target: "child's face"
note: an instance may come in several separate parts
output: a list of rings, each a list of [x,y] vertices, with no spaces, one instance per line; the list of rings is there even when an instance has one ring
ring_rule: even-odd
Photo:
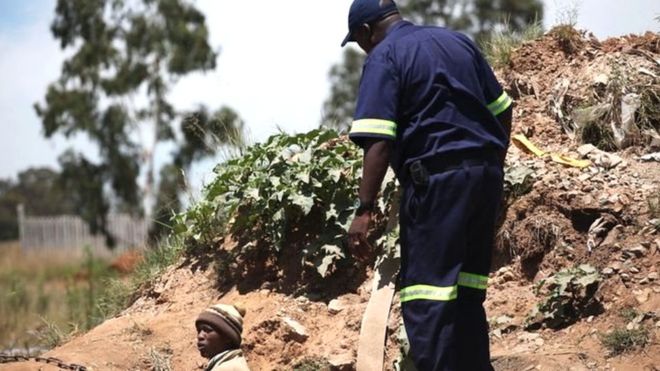
[[[226,346],[226,339],[211,326],[205,322],[201,322],[196,325],[197,333],[197,347],[202,357],[209,358],[209,359],[225,350]]]

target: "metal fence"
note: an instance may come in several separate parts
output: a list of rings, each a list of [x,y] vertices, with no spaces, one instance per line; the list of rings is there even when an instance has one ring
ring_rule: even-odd
[[[44,217],[26,216],[20,205],[18,211],[20,239],[21,247],[24,251],[49,250],[55,251],[70,250],[82,253],[84,247],[90,247],[95,255],[108,255],[109,251],[105,246],[105,238],[99,234],[95,236],[91,234],[87,223],[77,216],[64,216]],[[148,237],[148,230],[149,224],[147,220],[123,214],[110,214],[107,219],[108,229],[117,242],[114,252],[118,252],[133,248],[141,248],[146,246]]]

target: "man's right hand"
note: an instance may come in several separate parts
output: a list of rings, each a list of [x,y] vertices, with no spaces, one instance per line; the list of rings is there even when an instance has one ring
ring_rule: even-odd
[[[355,215],[348,232],[348,247],[350,252],[358,261],[366,261],[373,252],[369,243],[367,237],[372,214],[370,211],[365,211],[359,215]]]

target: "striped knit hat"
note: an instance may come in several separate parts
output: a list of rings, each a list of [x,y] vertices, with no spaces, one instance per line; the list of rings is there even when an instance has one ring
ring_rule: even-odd
[[[217,331],[228,337],[237,349],[241,344],[241,335],[243,327],[243,317],[246,312],[244,308],[234,305],[220,304],[216,304],[204,310],[198,317],[195,322],[196,324],[200,322],[208,323]]]

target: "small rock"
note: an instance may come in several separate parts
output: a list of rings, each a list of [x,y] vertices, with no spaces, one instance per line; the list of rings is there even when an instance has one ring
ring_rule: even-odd
[[[591,144],[586,144],[577,148],[577,152],[580,154],[582,158],[584,158],[590,153],[598,148]]]
[[[593,175],[588,173],[584,173],[579,176],[578,179],[581,182],[585,182],[590,179]]]
[[[619,200],[619,195],[617,194],[613,194],[607,199],[608,203],[613,204],[617,203]]]
[[[614,270],[611,268],[609,267],[602,269],[601,273],[606,276],[610,276],[614,274]]]
[[[649,283],[649,279],[647,278],[643,278],[639,280],[639,284],[644,285]]]
[[[299,296],[295,299],[297,303],[303,305],[308,304],[310,300],[307,297],[303,296]]]
[[[620,276],[622,280],[622,281],[626,282],[630,281],[630,275],[627,274],[627,273],[624,273],[620,274]]]
[[[593,84],[596,85],[607,85],[609,81],[609,77],[607,74],[603,73],[599,73],[593,77]]]
[[[631,273],[636,274],[640,272],[639,268],[635,267],[631,267],[629,270]]]
[[[629,254],[629,256],[633,256],[637,258],[638,258],[646,254],[646,250],[643,246],[639,245],[634,247],[626,249],[624,252]]]
[[[648,301],[651,291],[649,288],[642,290],[635,290],[634,289],[633,294],[638,302],[642,304]]]
[[[307,340],[309,336],[306,329],[303,325],[296,321],[286,316],[283,320],[287,326],[289,330],[288,334],[293,340],[301,343]]]
[[[336,314],[344,310],[344,306],[341,301],[337,299],[334,299],[329,302],[328,307],[328,311],[332,314]]]
[[[536,333],[524,332],[518,336],[518,339],[522,342],[527,342],[534,341],[539,338],[540,338],[540,335]]]
[[[349,371],[354,369],[353,364],[354,366],[354,361],[352,355],[349,353],[343,353],[345,354],[334,355],[328,358],[328,362],[330,365],[330,370],[335,371]]]
[[[649,281],[654,281],[658,280],[659,276],[658,272],[650,272],[647,277]]]
[[[645,319],[650,318],[652,317],[648,316],[647,317],[647,313],[642,313],[638,315],[630,322],[637,324],[638,324],[642,323]]]
[[[601,245],[608,246],[612,245],[618,241],[624,229],[624,227],[623,226],[619,224],[612,228],[607,235]]]
[[[622,263],[620,262],[615,262],[611,264],[610,267],[614,272],[618,272],[620,271],[622,267]]]
[[[589,153],[589,157],[596,166],[602,168],[606,170],[612,169],[621,163],[624,160],[619,156],[615,154],[600,151]]]
[[[639,329],[640,325],[637,323],[636,323],[631,322],[626,325],[626,329],[630,331]]]

